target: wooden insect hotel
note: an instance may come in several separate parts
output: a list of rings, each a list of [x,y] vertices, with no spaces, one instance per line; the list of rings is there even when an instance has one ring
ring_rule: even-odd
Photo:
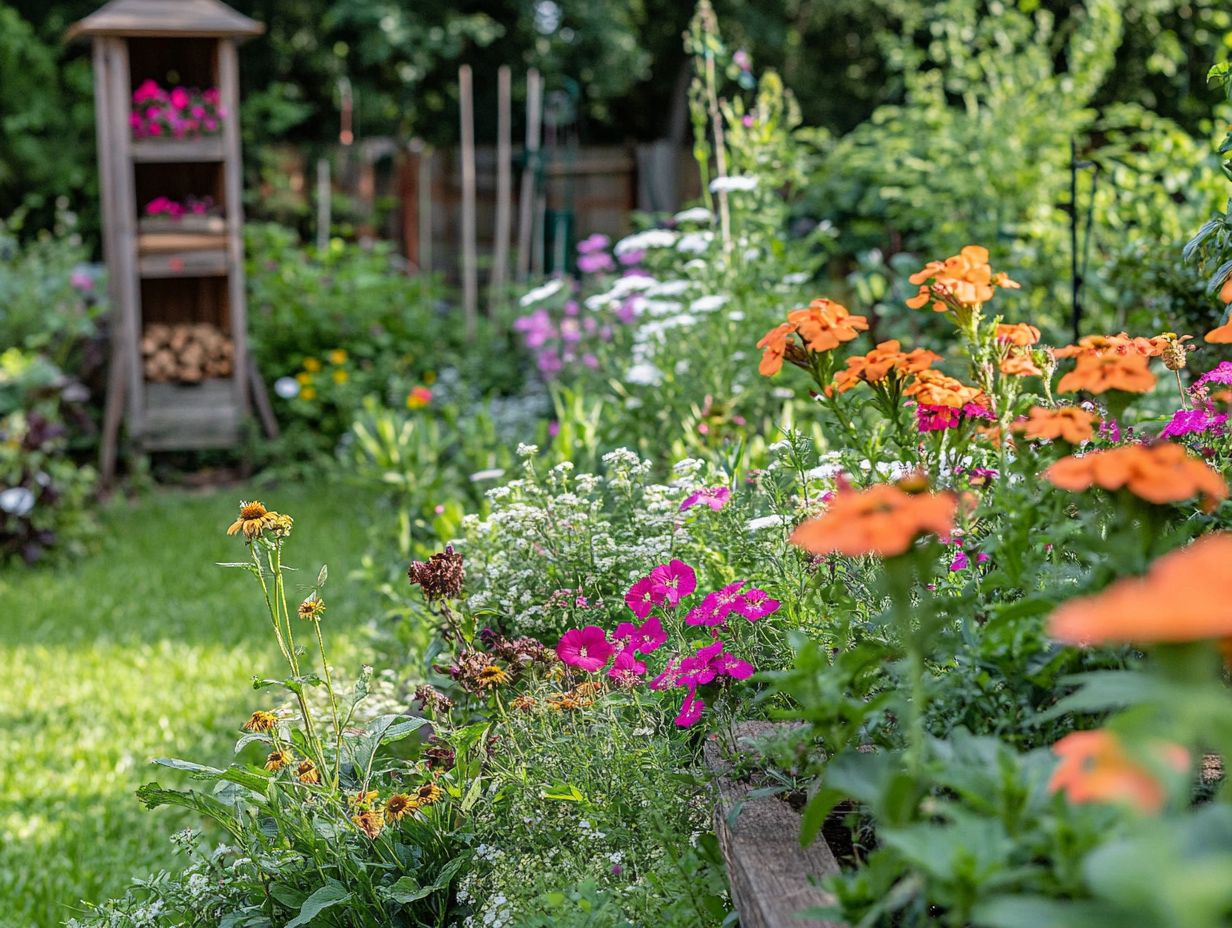
[[[68,36],[92,39],[104,250],[112,305],[112,351],[101,465],[105,479],[113,474],[121,420],[134,447],[143,451],[233,447],[254,402],[268,433],[277,428],[247,351],[237,43],[262,33],[265,26],[214,0],[114,0],[73,26]]]

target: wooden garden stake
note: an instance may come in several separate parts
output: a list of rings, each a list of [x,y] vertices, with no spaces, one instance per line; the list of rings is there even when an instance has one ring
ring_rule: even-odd
[[[331,226],[331,188],[330,165],[327,158],[319,158],[316,165],[317,231],[316,244],[319,252],[324,253],[329,245]]]
[[[522,178],[519,209],[518,254],[518,279],[524,281],[529,277],[534,229],[535,188],[542,114],[542,84],[540,74],[537,69],[530,69],[527,78],[527,114],[525,152],[525,165]]]
[[[490,287],[490,301],[494,305],[503,300],[507,274],[510,239],[512,185],[511,162],[512,157],[511,94],[511,68],[502,65],[498,70],[497,175],[493,266]]]
[[[459,85],[461,132],[462,232],[462,272],[464,317],[468,335],[473,336],[477,329],[477,303],[478,293],[476,243],[476,198],[475,153],[472,70],[469,65],[462,65],[459,70]]]

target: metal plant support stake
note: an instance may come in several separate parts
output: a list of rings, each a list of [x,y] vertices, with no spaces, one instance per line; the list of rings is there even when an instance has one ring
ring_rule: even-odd
[[[1094,162],[1088,160],[1078,161],[1076,142],[1071,138],[1070,187],[1071,231],[1072,335],[1075,343],[1080,339],[1083,313],[1082,290],[1089,262],[1093,220],[1093,211],[1100,167]],[[1078,185],[1079,171],[1091,170],[1091,186],[1084,216],[1081,220],[1078,199]],[[1082,240],[1081,250],[1079,244],[1080,233]]]

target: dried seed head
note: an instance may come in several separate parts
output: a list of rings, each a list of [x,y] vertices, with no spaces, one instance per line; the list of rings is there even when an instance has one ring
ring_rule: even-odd
[[[447,546],[445,551],[433,555],[425,562],[413,562],[408,570],[408,577],[411,584],[420,586],[425,596],[430,602],[444,599],[456,599],[462,594],[464,579],[464,567],[462,555],[455,552],[452,546]]]

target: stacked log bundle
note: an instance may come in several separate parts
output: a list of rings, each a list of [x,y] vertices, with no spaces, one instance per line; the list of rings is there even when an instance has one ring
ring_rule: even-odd
[[[168,324],[157,323],[146,326],[141,342],[144,374],[147,381],[197,383],[210,378],[228,377],[232,374],[234,362],[234,342],[217,327],[208,323],[184,324]]]

